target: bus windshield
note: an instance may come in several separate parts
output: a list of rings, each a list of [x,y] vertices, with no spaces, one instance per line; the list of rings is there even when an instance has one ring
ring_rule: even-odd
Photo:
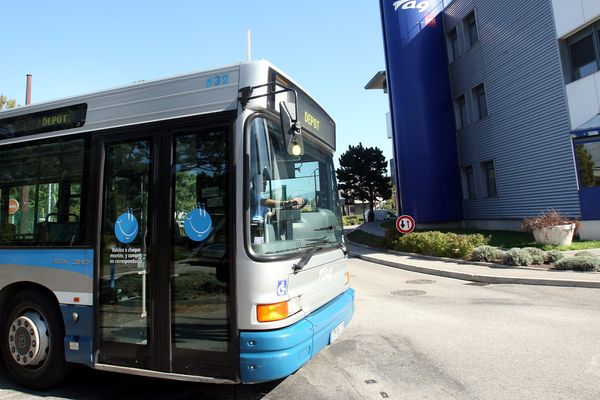
[[[250,158],[248,190],[250,195],[249,223],[250,227],[250,242],[253,253],[258,256],[286,255],[313,248],[337,247],[342,242],[342,222],[332,158],[331,154],[305,138],[303,155],[295,156],[287,153],[281,128],[278,123],[264,117],[255,117],[250,124]]]

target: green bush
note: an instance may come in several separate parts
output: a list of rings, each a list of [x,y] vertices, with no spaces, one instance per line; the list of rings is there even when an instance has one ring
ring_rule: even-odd
[[[561,270],[588,271],[600,270],[600,258],[597,257],[588,253],[588,255],[576,255],[573,257],[567,257],[560,260],[555,263],[555,268]]]
[[[546,261],[551,264],[553,264],[562,259],[566,257],[561,251],[557,250],[551,250],[547,252],[546,253]]]
[[[545,252],[542,250],[538,248],[532,247],[527,247],[522,249],[525,250],[531,255],[532,259],[532,260],[531,264],[538,265],[540,265],[544,263],[545,259]]]
[[[347,216],[343,216],[343,225],[345,226],[349,226],[361,224],[364,220],[363,216],[357,215],[345,215]]]
[[[497,262],[502,260],[505,252],[495,247],[487,245],[482,245],[484,246],[479,246],[474,249],[470,258],[475,261],[493,262]]]
[[[452,233],[444,233],[436,231],[424,232],[414,232],[400,237],[394,238],[394,234],[388,231],[386,241],[391,249],[395,250],[440,257],[457,258],[466,259],[471,255],[475,247],[484,245],[488,243],[489,239],[480,234],[476,234],[464,235]]]
[[[533,262],[533,258],[527,250],[519,248],[512,248],[505,253],[503,259],[503,264],[515,266],[525,266],[529,265]]]

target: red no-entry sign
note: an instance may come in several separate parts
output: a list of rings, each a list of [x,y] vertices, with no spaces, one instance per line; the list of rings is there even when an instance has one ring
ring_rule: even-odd
[[[399,217],[398,217],[396,221],[396,228],[399,232],[403,234],[407,234],[411,232],[415,229],[416,225],[415,220],[409,215],[403,215]]]

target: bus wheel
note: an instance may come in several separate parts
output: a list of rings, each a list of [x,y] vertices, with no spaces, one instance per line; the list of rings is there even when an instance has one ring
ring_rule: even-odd
[[[64,351],[64,327],[60,312],[52,299],[36,290],[27,289],[19,292],[9,301],[7,309],[8,313],[2,324],[1,345],[4,361],[9,372],[15,381],[24,386],[35,389],[46,389],[60,382],[67,373],[68,365],[65,360]]]

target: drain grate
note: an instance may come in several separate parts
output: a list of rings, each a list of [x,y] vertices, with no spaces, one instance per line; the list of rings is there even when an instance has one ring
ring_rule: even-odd
[[[433,284],[437,282],[433,280],[421,279],[416,279],[414,280],[409,280],[405,282],[408,284]]]
[[[392,295],[397,296],[404,296],[406,297],[423,295],[427,293],[426,292],[421,290],[399,290],[391,292]]]

